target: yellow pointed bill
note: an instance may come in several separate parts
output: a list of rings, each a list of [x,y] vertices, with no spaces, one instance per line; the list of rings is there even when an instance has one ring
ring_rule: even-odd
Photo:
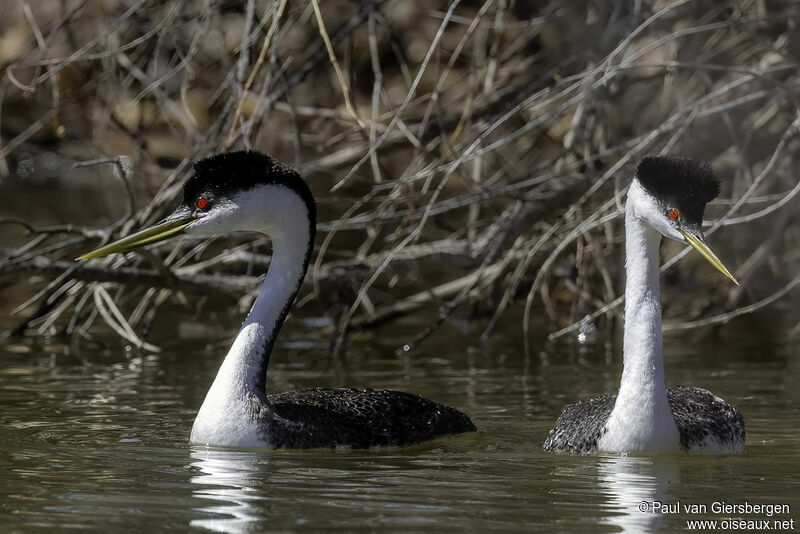
[[[81,256],[76,260],[82,260],[110,255],[114,253],[127,252],[139,247],[149,244],[158,242],[171,237],[181,234],[187,226],[197,219],[194,217],[191,216],[174,219],[170,219],[111,243]]]
[[[739,282],[735,278],[711,249],[705,241],[703,237],[683,230],[678,231],[683,235],[687,242],[715,267],[738,286]]]

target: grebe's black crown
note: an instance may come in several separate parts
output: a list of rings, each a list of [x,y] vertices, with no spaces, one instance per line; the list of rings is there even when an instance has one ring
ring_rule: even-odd
[[[698,162],[689,158],[658,156],[647,156],[642,159],[635,172],[635,177],[648,193],[658,200],[665,207],[679,209],[683,220],[690,224],[701,224],[706,204],[715,198],[719,192],[720,184],[714,177],[710,164]]]
[[[184,204],[192,207],[198,196],[228,197],[236,193],[242,193],[261,185],[277,185],[286,187],[296,192],[306,204],[312,223],[315,219],[315,204],[312,193],[303,179],[296,171],[269,156],[253,150],[222,153],[197,161],[194,165],[195,174],[184,184]]]

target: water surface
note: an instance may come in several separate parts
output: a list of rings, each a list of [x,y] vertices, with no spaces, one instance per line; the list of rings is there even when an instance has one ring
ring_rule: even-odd
[[[666,337],[668,383],[702,385],[737,405],[747,422],[746,453],[738,457],[671,455],[640,456],[598,455],[580,457],[545,454],[540,445],[564,404],[617,389],[621,358],[609,340],[587,345],[565,343],[525,359],[517,333],[519,322],[509,321],[509,331],[482,345],[474,341],[479,336],[446,327],[416,350],[398,355],[395,349],[425,325],[396,324],[354,341],[342,362],[328,363],[324,343],[301,343],[307,330],[292,324],[282,336],[270,370],[270,392],[310,386],[368,386],[413,391],[461,409],[470,415],[480,431],[404,448],[293,451],[215,450],[186,444],[195,413],[225,351],[225,335],[174,340],[158,355],[123,350],[114,339],[70,348],[33,339],[7,340],[0,347],[0,511],[5,530],[24,532],[57,527],[139,532],[146,528],[231,532],[298,529],[356,528],[410,530],[542,530],[598,532],[669,532],[686,529],[686,519],[800,519],[800,480],[797,466],[800,459],[800,390],[796,386],[800,355],[792,343],[755,343],[743,324],[725,328],[715,340],[693,334]],[[638,511],[642,501],[708,505],[716,501],[789,504],[791,514],[657,514]]]

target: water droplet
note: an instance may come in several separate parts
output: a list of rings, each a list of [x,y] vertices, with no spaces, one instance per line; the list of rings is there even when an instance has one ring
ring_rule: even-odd
[[[407,344],[406,344],[404,345],[403,346],[403,351],[409,351],[411,348],[411,346]]]
[[[584,344],[594,342],[596,339],[596,325],[592,321],[589,316],[586,316],[581,323],[577,336],[577,340],[579,344]]]

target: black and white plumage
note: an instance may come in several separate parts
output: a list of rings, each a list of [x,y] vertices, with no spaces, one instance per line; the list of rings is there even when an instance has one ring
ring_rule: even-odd
[[[162,223],[87,254],[82,259],[126,251],[182,233],[207,236],[236,231],[258,231],[271,236],[273,248],[272,260],[262,288],[222,364],[194,422],[190,439],[191,443],[216,446],[308,448],[313,447],[349,447],[358,448],[410,444],[444,435],[474,431],[475,427],[467,416],[457,410],[435,403],[417,395],[396,391],[315,388],[268,395],[265,390],[267,368],[275,339],[289,311],[305,275],[313,249],[316,215],[314,199],[307,185],[297,172],[269,157],[254,151],[243,151],[212,156],[195,163],[195,174],[184,185],[184,200],[180,207]]]
[[[314,388],[267,395],[272,411],[266,418],[272,420],[265,435],[271,446],[287,448],[328,447],[332,445],[341,445],[357,448],[406,445],[433,438],[440,435],[461,433],[475,429],[467,416],[452,408],[432,402],[419,395],[396,391],[361,389],[334,389]]]
[[[743,417],[734,407],[704,389],[681,386],[666,388],[664,379],[658,254],[661,235],[691,245],[732,281],[737,282],[705,242],[702,233],[702,219],[705,205],[718,194],[719,186],[709,167],[684,158],[646,157],[638,166],[628,194],[626,209],[626,281],[625,328],[623,348],[624,365],[619,393],[596,398],[566,407],[550,432],[543,446],[546,451],[571,453],[653,451],[687,451],[711,453],[741,453],[745,435]]]
[[[682,386],[666,387],[667,398],[679,433],[681,451],[702,450],[732,452],[725,442],[744,443],[745,434],[742,416],[734,407],[705,389]],[[598,445],[606,430],[606,424],[616,402],[617,395],[604,395],[589,400],[580,402],[566,407],[550,432],[543,446],[546,451],[584,454],[598,451]]]

